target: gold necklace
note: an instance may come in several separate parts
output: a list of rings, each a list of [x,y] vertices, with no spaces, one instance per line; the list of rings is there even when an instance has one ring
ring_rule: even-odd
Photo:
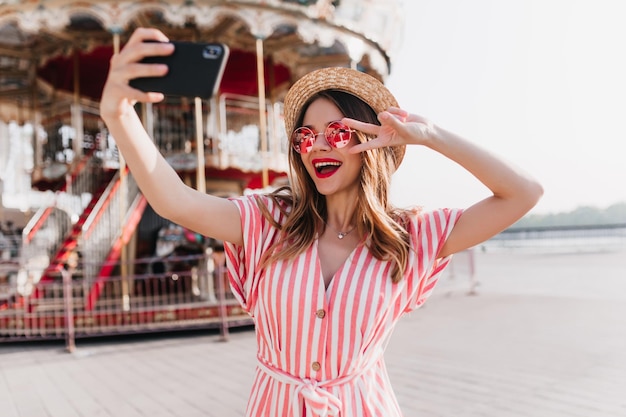
[[[342,239],[353,231],[355,230],[356,226],[353,227],[349,230],[345,232],[339,231],[332,226],[325,222],[326,225],[330,227],[337,233],[337,237],[338,239]]]

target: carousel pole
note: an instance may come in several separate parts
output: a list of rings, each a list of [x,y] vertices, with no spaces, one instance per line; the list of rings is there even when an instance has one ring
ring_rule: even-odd
[[[118,152],[119,158],[120,193],[119,198],[119,225],[120,235],[123,235],[125,224],[125,216],[128,204],[127,203],[127,195],[128,181],[125,160],[121,152]],[[130,311],[130,305],[129,287],[128,276],[128,254],[126,246],[122,238],[122,243],[120,258],[120,269],[122,293],[122,305],[123,311]],[[120,51],[120,33],[116,30],[113,34],[113,53],[117,55]]]
[[[38,129],[42,124],[40,113],[40,109],[39,98],[37,93],[36,70],[36,64],[32,61],[31,61],[29,78],[30,77],[31,82],[30,83],[31,87],[30,91],[31,97],[31,107],[30,109],[31,121],[34,127],[33,132],[34,168],[37,177],[41,176],[41,171],[43,167],[43,145]]]
[[[276,133],[277,129],[276,124],[276,118],[273,110],[268,115],[268,121],[270,128],[271,135],[268,139],[268,144],[271,149],[271,161],[274,161],[277,156],[280,152],[280,145],[278,136]],[[270,106],[274,104],[276,100],[274,93],[275,93],[276,82],[275,65],[272,55],[268,55],[268,75],[266,75],[268,81],[269,91],[269,96]]]
[[[72,149],[74,153],[73,162],[74,164],[82,155],[82,149],[84,137],[82,114],[80,103],[80,54],[78,48],[75,47],[73,54],[73,88],[74,92],[73,97],[73,104],[71,108],[71,114],[72,124],[75,131],[75,137],[73,143]]]
[[[196,186],[197,190],[206,194],[205,160],[203,134],[203,125],[202,102],[201,97],[195,97],[194,101],[195,107],[196,142],[197,159],[196,180]]]
[[[265,85],[264,62],[263,39],[257,36],[256,43],[258,88],[259,106],[259,122],[262,162],[262,184],[263,188],[269,187],[269,176],[267,162],[267,127],[266,108]]]
[[[199,97],[194,97],[194,109],[195,113],[194,117],[195,121],[196,143],[196,154],[197,158],[196,177],[196,189],[202,193],[206,193],[206,166],[204,140],[204,128],[202,106],[202,99]],[[197,41],[195,34],[193,37],[193,41]]]

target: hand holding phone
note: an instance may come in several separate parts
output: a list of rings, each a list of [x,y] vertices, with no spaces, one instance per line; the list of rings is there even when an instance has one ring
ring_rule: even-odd
[[[171,42],[175,48],[173,54],[166,56],[157,56],[144,58],[141,63],[159,63],[168,65],[168,73],[162,77],[143,77],[130,80],[129,84],[133,87],[146,92],[160,92],[166,95],[174,96],[197,97],[208,99],[214,95],[219,87],[229,54],[228,45],[217,43]]]

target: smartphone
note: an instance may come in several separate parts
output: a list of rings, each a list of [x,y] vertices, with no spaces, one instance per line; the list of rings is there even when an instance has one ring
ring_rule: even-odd
[[[160,77],[143,77],[130,80],[129,84],[133,87],[146,92],[160,92],[166,95],[188,97],[199,97],[203,99],[209,99],[216,93],[221,81],[228,58],[229,50],[227,45],[220,43],[205,43],[183,42],[174,41],[175,50],[170,56],[155,56],[143,58],[142,63],[159,63],[166,64],[169,69],[167,75]]]

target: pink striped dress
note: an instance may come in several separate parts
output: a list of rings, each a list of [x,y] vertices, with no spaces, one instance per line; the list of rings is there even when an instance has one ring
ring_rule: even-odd
[[[408,230],[416,250],[404,279],[395,285],[390,278],[391,262],[374,259],[365,245],[357,246],[326,288],[318,259],[317,240],[310,248],[295,259],[275,263],[262,271],[258,266],[263,254],[279,236],[279,231],[264,218],[253,196],[232,199],[240,210],[245,242],[242,247],[226,243],[227,264],[231,288],[243,307],[255,319],[258,365],[246,413],[247,417],[307,417],[330,416],[341,417],[402,416],[387,375],[383,354],[395,324],[402,315],[420,306],[431,293],[440,273],[449,262],[450,258],[436,260],[436,255],[461,214],[460,210],[443,209],[416,215]],[[281,223],[281,213],[271,199],[263,197],[275,219]]]

